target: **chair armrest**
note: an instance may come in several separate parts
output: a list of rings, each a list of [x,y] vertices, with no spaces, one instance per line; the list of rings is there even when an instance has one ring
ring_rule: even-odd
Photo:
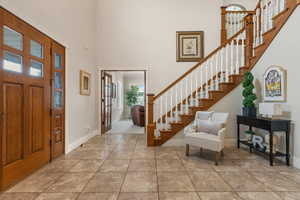
[[[184,128],[184,135],[185,135],[192,132],[196,132],[196,128],[194,124],[192,122],[191,124]]]
[[[220,137],[223,139],[225,138],[226,128],[221,128],[223,129],[219,130],[218,135]]]

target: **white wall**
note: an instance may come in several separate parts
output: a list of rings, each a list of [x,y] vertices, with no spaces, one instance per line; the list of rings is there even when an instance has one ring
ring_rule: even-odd
[[[123,72],[107,72],[112,75],[112,82],[116,84],[117,85],[118,83],[122,85],[118,85],[119,88],[118,89],[117,94],[116,98],[112,99],[112,123],[116,121],[118,121],[122,118],[124,107],[124,81]]]
[[[256,7],[258,0],[223,0],[223,5],[226,6],[230,5],[231,4],[238,4],[243,6],[248,10],[254,10]]]
[[[110,69],[148,69],[148,77],[149,83],[148,92],[153,92],[157,93],[193,66],[196,63],[176,63],[176,31],[196,31],[201,30],[205,31],[205,54],[209,53],[220,44],[220,8],[223,2],[219,0],[181,0],[118,0],[99,0],[98,3],[98,57],[98,63],[101,68]]]
[[[74,147],[86,138],[88,133],[90,133],[97,128],[97,113],[93,112],[96,106],[96,98],[95,94],[96,88],[96,48],[95,44],[96,32],[95,26],[96,22],[96,0],[90,0],[86,1],[78,0],[53,0],[49,1],[29,0],[0,0],[0,5],[12,12],[62,44],[66,47],[66,87],[67,91],[66,96],[66,143],[67,151],[72,147]],[[92,77],[92,95],[88,97],[79,95],[79,69],[83,69],[93,74]]]

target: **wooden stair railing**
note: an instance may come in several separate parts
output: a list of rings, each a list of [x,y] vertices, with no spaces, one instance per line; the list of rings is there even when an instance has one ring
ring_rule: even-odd
[[[244,22],[245,22],[244,18],[249,14],[255,14],[255,12],[253,11],[229,11],[225,10],[228,8],[225,6],[223,7],[221,7],[221,44],[223,44],[234,35],[239,31],[245,26]]]
[[[162,145],[189,124],[193,121],[195,113],[202,110],[207,110],[230,92],[241,83],[244,72],[251,70],[262,56],[271,43],[295,9],[300,4],[299,0],[261,0],[258,4],[254,12],[250,12],[244,19],[244,27],[232,37],[227,40],[200,62],[194,66],[161,92],[155,96],[154,94],[148,94],[147,136],[147,142],[148,146],[153,146]]]

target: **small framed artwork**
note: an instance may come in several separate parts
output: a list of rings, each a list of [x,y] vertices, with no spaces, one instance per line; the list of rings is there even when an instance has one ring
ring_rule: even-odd
[[[204,56],[204,32],[202,31],[182,31],[176,33],[177,37],[177,62],[199,62]]]
[[[264,101],[269,102],[285,102],[286,100],[286,91],[287,87],[286,76],[286,72],[282,67],[276,66],[271,66],[265,71],[264,76],[263,95]]]
[[[80,93],[81,95],[90,96],[91,94],[91,74],[85,71],[81,70],[80,71]]]

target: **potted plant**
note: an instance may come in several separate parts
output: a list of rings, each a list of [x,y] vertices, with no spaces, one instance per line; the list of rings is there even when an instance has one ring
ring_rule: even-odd
[[[131,107],[130,108],[134,105],[137,104],[139,95],[139,88],[136,86],[131,86],[130,90],[126,92],[126,102],[127,106]]]
[[[254,87],[253,82],[254,78],[251,72],[246,72],[244,76],[244,79],[242,84],[244,89],[242,93],[243,97],[244,97],[243,104],[243,114],[244,116],[255,117],[256,115],[256,109],[254,101],[258,98],[256,96],[253,92]]]

